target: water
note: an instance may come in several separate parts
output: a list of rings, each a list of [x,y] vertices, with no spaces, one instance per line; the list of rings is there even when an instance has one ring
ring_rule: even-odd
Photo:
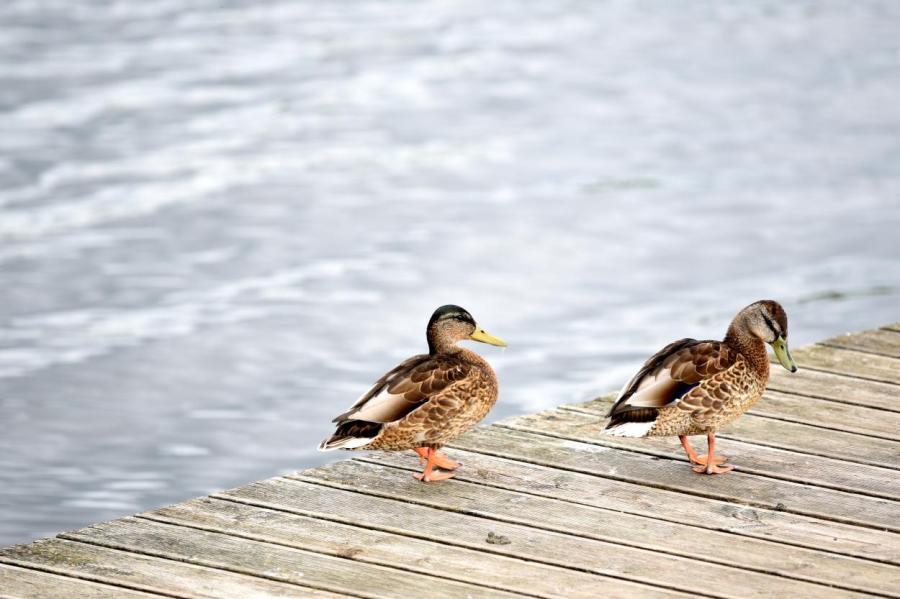
[[[735,310],[760,297],[778,298],[789,311],[793,345],[900,319],[900,4],[890,1],[671,5],[665,2],[331,2],[7,0],[0,5],[0,486],[0,545],[22,541],[342,457],[313,450],[337,414],[388,367],[424,348],[424,324],[435,306],[452,302],[467,307],[487,330],[510,341],[509,351],[478,346],[498,370],[503,394],[491,418],[545,408],[617,388],[646,354],[678,336],[719,337]]]

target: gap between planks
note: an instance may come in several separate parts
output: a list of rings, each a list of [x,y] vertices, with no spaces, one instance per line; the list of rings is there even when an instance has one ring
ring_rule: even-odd
[[[795,373],[788,373],[773,368],[768,385],[769,390],[801,397],[837,403],[850,406],[857,406],[892,412],[900,413],[900,406],[897,402],[898,389],[893,384],[856,378],[832,372],[824,372],[805,368]]]
[[[843,430],[826,429],[810,424],[765,417],[752,411],[741,416],[727,427],[716,433],[718,438],[729,439],[762,447],[767,447],[800,454],[815,456],[851,463],[856,463],[894,470],[900,469],[900,444],[890,440]],[[607,417],[608,408],[613,403],[610,395],[580,404],[564,404],[556,410],[581,413],[595,417],[599,429]],[[641,444],[655,438],[634,440],[631,451],[637,451]],[[511,420],[532,418],[537,415],[524,415]],[[499,421],[500,426],[508,425],[508,421]],[[615,437],[604,436],[610,443]]]
[[[694,524],[624,512],[600,505],[578,502],[556,495],[538,494],[522,489],[520,485],[503,486],[490,484],[479,478],[470,478],[463,473],[453,480],[463,483],[537,497],[552,502],[580,506],[569,510],[582,511],[586,508],[600,511],[592,517],[585,517],[593,529],[606,529],[615,532],[614,536],[592,537],[619,544],[675,555],[690,555],[699,560],[726,565],[732,565],[764,573],[775,573],[783,576],[851,589],[885,593],[889,588],[847,586],[846,580],[855,576],[884,577],[893,572],[894,576],[900,576],[900,569],[886,564],[874,566],[864,561],[848,559],[847,555],[808,549],[797,549],[773,539],[761,539],[737,535],[731,530],[698,527]],[[395,456],[386,456],[382,459],[359,458],[360,460],[378,466],[395,468],[408,472],[415,472],[417,468],[411,463],[404,464]],[[789,570],[791,563],[818,564],[823,568],[832,568],[824,575],[817,577],[799,575]],[[496,501],[485,498],[484,503],[497,504],[507,499],[516,502],[515,496],[504,497],[502,493],[494,493]],[[689,539],[678,546],[678,552],[667,547],[672,538]],[[546,517],[552,513],[552,509],[533,509],[528,513],[539,513]],[[776,557],[768,564],[758,556],[767,552]],[[630,526],[641,533],[632,535],[627,539]],[[706,557],[704,551],[714,557]],[[410,500],[408,496],[403,496],[404,500]]]
[[[401,587],[413,595],[427,596],[438,581],[446,597],[464,598],[474,594],[487,597],[522,597],[521,593],[502,591],[485,586],[444,579],[431,574],[420,574],[283,545],[257,541],[251,542],[231,534],[214,532],[135,517],[129,517],[99,524],[63,535],[63,539],[173,560],[295,585],[300,591],[309,588],[367,598],[381,597]]]
[[[139,517],[234,535],[256,541],[270,542],[387,566],[409,571],[429,573],[438,568],[444,577],[538,597],[554,597],[560,594],[587,599],[605,593],[628,595],[636,591],[649,592],[651,587],[622,582],[616,579],[497,553],[485,552],[483,546],[476,549],[450,545],[411,535],[403,535],[354,523],[293,512],[285,509],[252,504],[230,498],[215,498],[201,499],[145,513]],[[334,495],[339,491],[329,490]]]
[[[301,590],[307,598],[332,599],[348,596],[266,579],[166,558],[152,556],[59,537],[52,539],[44,539],[34,544],[11,547],[0,552],[0,561],[14,561],[18,565],[106,584],[111,584],[161,595],[189,599],[231,599],[235,597],[251,597],[262,599],[290,596]],[[65,555],[68,559],[59,559],[59,555]]]
[[[832,458],[751,443],[722,435],[728,442],[719,446],[723,455],[738,456],[733,463],[736,467],[735,472],[863,496],[900,502],[900,482],[895,471],[882,467],[839,460]],[[499,427],[565,440],[569,440],[668,459],[687,466],[688,461],[680,444],[672,443],[670,438],[658,438],[636,443],[610,436],[590,435],[550,431],[527,425],[525,420],[507,423],[500,423]],[[555,415],[559,418],[595,417],[594,413],[573,409],[560,409]],[[700,437],[694,448],[702,453],[704,438]],[[588,420],[575,426],[591,425],[592,421]]]
[[[43,569],[0,562],[0,599],[22,599],[26,598],[55,599],[153,599],[172,596],[135,591],[125,587],[113,584],[103,584],[68,575],[60,575]]]
[[[900,523],[897,519],[897,502],[890,499],[838,490],[767,476],[760,476],[735,470],[725,477],[700,477],[684,466],[677,469],[641,460],[640,456],[649,454],[666,465],[676,464],[679,459],[658,450],[629,446],[628,441],[599,434],[595,437],[583,436],[542,428],[540,418],[533,418],[529,421],[537,424],[520,425],[516,422],[497,424],[498,428],[522,432],[605,449],[613,451],[604,457],[609,464],[594,464],[603,472],[616,471],[617,478],[726,501],[737,501],[768,508],[778,508],[795,513],[838,522],[884,530],[900,531]]]
[[[897,568],[803,549],[791,549],[777,543],[764,542],[721,532],[691,529],[692,536],[675,537],[679,531],[687,527],[640,517],[631,517],[596,508],[577,505],[553,499],[530,496],[460,481],[439,494],[415,490],[396,477],[384,476],[384,465],[370,463],[367,468],[349,463],[346,467],[321,469],[314,475],[298,475],[297,480],[397,502],[401,501],[463,517],[488,520],[514,527],[509,533],[515,540],[528,533],[513,530],[522,527],[562,536],[586,551],[585,541],[613,547],[602,552],[608,562],[612,551],[621,562],[615,576],[625,576],[640,564],[656,563],[655,571],[643,573],[645,583],[651,577],[674,587],[693,592],[709,593],[709,588],[680,586],[694,580],[689,571],[691,560],[705,562],[704,571],[718,582],[720,592],[727,594],[744,593],[744,584],[753,588],[770,588],[774,577],[784,586],[791,580],[817,585],[834,586],[884,595],[890,592],[884,580]],[[802,570],[817,562],[824,570],[823,561],[842,576],[805,574]],[[629,539],[621,538],[626,524],[634,525],[637,520],[644,523]],[[668,548],[672,538],[680,538],[679,551]],[[638,533],[645,533],[649,539],[640,543]],[[803,586],[795,588],[794,592],[802,592]],[[686,554],[691,559],[683,563]]]
[[[215,499],[324,520],[412,539],[430,541],[449,547],[475,550],[488,556],[493,555],[512,558],[539,566],[548,566],[592,575],[603,581],[611,580],[617,585],[624,583],[657,593],[683,595],[670,587],[618,575],[597,568],[593,563],[601,561],[602,556],[590,554],[597,559],[585,561],[583,553],[574,553],[577,559],[570,559],[560,548],[578,550],[572,543],[573,539],[564,535],[536,530],[530,539],[531,553],[502,549],[505,545],[500,544],[484,547],[487,534],[498,532],[510,534],[525,527],[496,522],[471,524],[462,530],[454,529],[467,521],[455,512],[408,504],[395,500],[300,480],[282,478],[265,481],[216,495]],[[430,510],[427,516],[419,518],[417,522],[428,522],[430,526],[414,531],[397,526],[397,502],[416,514],[423,515],[422,510]],[[291,502],[281,490],[272,497],[266,497],[263,486],[280,483],[307,492],[307,501]],[[333,512],[334,500],[342,497],[331,497],[328,493],[335,493],[360,504],[353,517],[336,516]],[[552,543],[537,544],[535,539],[550,536]],[[372,509],[372,503],[377,508],[384,503],[390,504],[390,510]],[[549,546],[556,552],[557,557],[545,554]],[[610,594],[610,586],[607,581],[602,594]],[[620,595],[613,590],[610,595],[627,597],[632,594]],[[321,502],[319,511],[311,507],[317,502]],[[535,553],[534,547],[544,547],[543,552]],[[592,590],[591,597],[598,596]]]
[[[880,328],[857,333],[851,333],[834,337],[821,342],[822,345],[844,349],[849,349],[894,358],[900,358],[900,334],[888,328]]]
[[[836,373],[864,380],[868,380],[895,385],[900,385],[900,364],[896,358],[871,353],[863,350],[839,348],[820,344],[813,344],[799,348],[794,353],[795,360],[799,368],[806,368],[825,372]]]
[[[476,474],[468,475],[469,468],[462,470],[457,478],[484,485],[611,511],[740,535],[845,556],[849,555],[878,562],[900,565],[900,547],[885,551],[897,538],[887,533],[744,504],[704,498],[676,491],[651,487],[568,468],[549,457],[539,463],[519,454],[508,444],[503,452],[485,450],[482,443],[476,442],[463,447],[455,446],[454,453],[464,452],[462,457],[468,467],[475,469]],[[400,456],[379,454],[356,459],[408,468]]]
[[[675,556],[608,542],[575,533],[548,530],[521,523],[509,522],[464,510],[411,502],[405,495],[403,501],[396,496],[344,488],[320,479],[316,481],[286,479],[235,491],[234,498],[257,506],[319,516],[317,512],[325,511],[327,519],[333,519],[331,505],[372,505],[371,510],[359,509],[350,522],[357,526],[385,528],[391,532],[398,532],[397,515],[409,511],[410,521],[429,523],[420,530],[398,529],[401,534],[429,538],[452,545],[473,546],[483,551],[485,532],[498,531],[512,540],[510,545],[490,550],[569,568],[692,592],[709,594],[709,590],[696,586],[696,579],[689,571],[691,561]],[[765,575],[732,566],[728,567],[709,564],[709,574],[721,580],[718,595],[747,596],[746,583],[767,586],[780,579],[782,585],[793,579],[770,574]],[[657,568],[648,574],[642,570],[648,559],[656,560]],[[793,585],[796,592],[811,591],[822,586],[799,586]],[[339,512],[354,512],[348,507],[340,507]],[[323,500],[321,496],[330,494],[335,497]],[[371,519],[381,517],[381,526]],[[309,504],[319,505],[318,510]]]

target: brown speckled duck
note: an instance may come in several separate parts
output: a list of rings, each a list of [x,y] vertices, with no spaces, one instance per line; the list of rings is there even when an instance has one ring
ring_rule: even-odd
[[[715,432],[751,408],[760,398],[768,383],[769,365],[765,344],[770,343],[780,364],[791,372],[796,372],[797,368],[790,354],[787,342],[787,316],[781,305],[773,300],[761,300],[742,309],[733,319],[723,341],[699,341],[688,338],[673,342],[648,359],[641,369],[623,388],[608,415],[611,419],[603,431],[608,434],[627,437],[670,436],[678,435],[690,462],[699,465],[693,468],[696,473],[719,474],[732,470],[734,466],[724,465],[725,457],[715,455]],[[707,434],[708,455],[698,456],[690,446],[688,435]]]
[[[476,353],[458,346],[457,342],[468,339],[505,347],[505,342],[487,333],[477,325],[471,314],[459,306],[447,305],[436,309],[429,322],[426,331],[429,353],[409,358],[385,374],[348,410],[334,419],[337,424],[335,432],[318,446],[320,451],[340,449],[414,450],[425,465],[424,471],[414,476],[425,483],[450,478],[459,464],[437,450],[472,427],[486,416],[498,398],[498,383],[494,372],[488,363]]]

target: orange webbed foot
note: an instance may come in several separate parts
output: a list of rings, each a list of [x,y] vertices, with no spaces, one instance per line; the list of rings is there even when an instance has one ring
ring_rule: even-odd
[[[449,479],[455,476],[455,473],[451,471],[438,470],[434,470],[428,474],[422,473],[416,473],[412,475],[418,480],[426,483]]]
[[[451,471],[457,469],[461,464],[451,459],[445,454],[439,451],[435,451],[433,459],[433,465],[439,469]],[[417,448],[413,450],[419,455],[420,465],[425,466],[427,462],[427,448]]]
[[[719,466],[720,462],[716,458],[715,461],[718,464],[709,464],[696,466],[691,469],[696,473],[701,474],[723,474],[731,471],[735,467],[731,465]]]
[[[451,471],[457,469],[461,464],[450,458],[445,454],[444,454],[439,451],[435,453],[434,461],[434,465],[439,468],[443,470]]]
[[[708,454],[703,455],[695,456],[690,459],[692,463],[704,466],[708,463]],[[727,460],[727,457],[719,455],[714,455],[714,463],[716,466],[724,464]]]

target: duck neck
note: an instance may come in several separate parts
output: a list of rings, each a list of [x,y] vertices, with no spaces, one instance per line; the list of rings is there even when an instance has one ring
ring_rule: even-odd
[[[458,353],[462,349],[456,345],[456,340],[450,338],[433,327],[429,327],[426,336],[430,355]]]
[[[752,369],[763,382],[767,381],[769,376],[769,363],[768,356],[764,342],[756,336],[751,334],[744,328],[733,322],[728,329],[724,342],[727,345],[738,351],[749,363]]]

